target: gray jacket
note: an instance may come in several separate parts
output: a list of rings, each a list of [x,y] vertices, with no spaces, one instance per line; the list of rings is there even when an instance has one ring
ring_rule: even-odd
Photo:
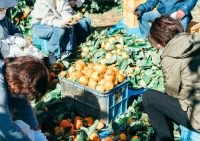
[[[167,94],[172,96],[178,99],[180,103],[183,110],[187,112],[188,116],[188,118],[193,128],[200,132],[200,52],[200,34],[198,33],[189,34],[187,33],[180,33],[182,34],[178,35],[171,40],[166,46],[161,57],[161,64],[164,77],[164,83],[165,89]]]

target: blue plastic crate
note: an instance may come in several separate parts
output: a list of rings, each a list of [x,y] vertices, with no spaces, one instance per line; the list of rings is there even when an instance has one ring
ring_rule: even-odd
[[[49,55],[49,52],[47,46],[48,48],[48,41],[49,43],[48,39],[41,38],[34,34],[32,34],[32,39],[34,47],[35,46],[44,53],[48,55]],[[59,58],[61,54],[61,48],[59,47],[56,51],[55,49],[54,55]]]
[[[181,125],[180,124],[181,134],[181,141],[200,141],[200,133],[192,131]]]
[[[128,85],[130,80],[129,78],[125,81],[116,86],[111,90],[106,92],[100,92],[90,88],[86,86],[84,86],[76,82],[72,81],[69,80],[63,77],[59,76],[59,78],[61,86],[61,95],[63,100],[66,104],[70,104],[74,107],[76,108],[77,112],[83,116],[91,116],[95,118],[99,119],[105,123],[105,124],[109,124],[115,117],[126,112],[127,108],[128,98]],[[119,97],[116,102],[116,97],[118,97],[119,95]]]

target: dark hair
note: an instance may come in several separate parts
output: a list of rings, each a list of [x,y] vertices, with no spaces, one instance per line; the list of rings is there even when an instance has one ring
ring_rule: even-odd
[[[43,61],[33,57],[27,56],[23,56],[21,57],[5,58],[4,61],[5,63],[3,67],[4,76],[10,91],[12,93],[16,95],[26,95],[28,100],[31,101],[35,98],[36,102],[40,100],[45,94],[48,88],[49,77],[49,73],[48,70],[43,62]]]
[[[170,40],[176,35],[184,31],[184,29],[182,25],[179,21],[178,19],[171,18],[169,15],[165,14],[164,14],[160,17],[155,19],[150,29],[148,38],[150,43],[153,45],[151,46],[157,46],[154,44],[159,44],[164,47],[165,47]]]

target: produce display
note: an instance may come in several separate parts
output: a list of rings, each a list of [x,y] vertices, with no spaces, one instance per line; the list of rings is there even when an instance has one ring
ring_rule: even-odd
[[[99,119],[95,119],[94,117],[90,116],[83,117],[73,108],[62,101],[61,94],[61,87],[58,75],[86,86],[101,92],[111,91],[117,84],[122,83],[128,76],[130,79],[129,89],[152,88],[160,91],[164,91],[163,78],[160,66],[160,54],[157,50],[150,46],[148,42],[144,39],[139,38],[137,35],[127,35],[126,31],[120,29],[113,31],[108,34],[107,29],[99,33],[96,32],[88,37],[86,42],[78,47],[76,54],[72,60],[65,60],[49,67],[50,77],[49,90],[41,102],[37,103],[31,103],[36,111],[37,117],[43,131],[49,140],[54,141],[123,141],[127,140],[134,141],[140,141],[155,140],[154,132],[147,115],[142,104],[142,100],[140,95],[132,101],[129,100],[129,106],[126,112],[118,116],[107,125],[106,125]],[[178,131],[179,126],[175,125],[174,132],[176,136],[175,140],[180,141],[180,135]]]
[[[126,30],[118,29],[108,34],[106,29],[99,33],[96,32],[90,36],[86,42],[80,46],[79,45],[80,51],[80,55],[82,59],[86,62],[91,63],[100,63],[98,64],[113,66],[117,68],[122,75],[130,77],[130,81],[131,83],[129,87],[130,89],[151,88],[161,91],[164,91],[163,81],[163,77],[162,72],[160,66],[160,53],[154,48],[144,39],[139,38],[139,36],[135,35],[127,35]]]

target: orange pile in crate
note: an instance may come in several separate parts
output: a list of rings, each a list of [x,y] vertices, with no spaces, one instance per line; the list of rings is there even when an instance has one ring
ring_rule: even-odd
[[[133,14],[135,8],[139,5],[145,2],[147,0],[123,0],[123,10],[124,24],[128,26],[129,28],[133,28],[138,26],[137,16]]]

